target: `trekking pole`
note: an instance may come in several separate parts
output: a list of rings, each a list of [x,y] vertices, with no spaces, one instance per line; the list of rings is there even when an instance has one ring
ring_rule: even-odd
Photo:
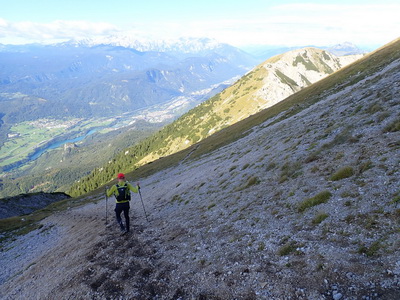
[[[143,208],[145,216],[147,221],[149,222],[146,211],[145,212],[145,207],[143,202],[142,197],[140,190],[140,187],[138,187],[138,189],[139,193]]]
[[[106,204],[106,221],[105,223],[107,226],[108,222],[108,201],[107,190],[107,186],[105,190]]]

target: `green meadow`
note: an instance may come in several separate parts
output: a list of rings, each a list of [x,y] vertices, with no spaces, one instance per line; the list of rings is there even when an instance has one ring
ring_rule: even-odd
[[[83,134],[92,129],[106,126],[111,124],[115,120],[111,119],[93,119],[89,120],[75,119],[60,120],[52,119],[39,119],[41,120],[23,122],[16,125],[12,126],[6,141],[0,149],[0,167],[11,165],[27,159],[39,148],[44,147],[54,142],[74,138]]]

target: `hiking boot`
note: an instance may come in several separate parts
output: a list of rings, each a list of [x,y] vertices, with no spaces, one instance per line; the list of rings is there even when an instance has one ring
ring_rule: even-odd
[[[125,231],[125,227],[122,222],[117,223],[120,225],[120,229],[121,231]]]

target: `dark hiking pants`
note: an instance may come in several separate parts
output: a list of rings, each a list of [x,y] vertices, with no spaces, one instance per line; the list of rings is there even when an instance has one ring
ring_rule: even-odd
[[[130,227],[129,226],[129,211],[130,207],[129,202],[124,202],[126,203],[116,203],[115,212],[117,221],[121,228],[121,230],[124,230],[129,231]],[[123,211],[124,213],[125,223],[126,227],[124,226],[122,221],[121,214]]]

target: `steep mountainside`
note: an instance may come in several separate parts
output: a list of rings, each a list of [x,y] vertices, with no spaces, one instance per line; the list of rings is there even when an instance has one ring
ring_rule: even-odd
[[[2,299],[53,298],[98,299],[370,299],[392,300],[400,298],[400,192],[399,188],[400,122],[400,39],[345,68],[271,107],[209,137],[190,149],[159,160],[128,175],[129,180],[141,182],[141,194],[148,218],[146,222],[140,196],[135,194],[132,202],[133,230],[130,235],[120,236],[114,221],[106,228],[104,221],[107,201],[104,197],[104,189],[64,204],[71,209],[51,215],[41,222],[41,228],[28,235],[3,244],[0,274]],[[95,202],[78,208],[70,207],[86,200]],[[30,222],[31,214],[22,221],[13,218],[14,224]]]
[[[263,63],[247,74],[234,84],[220,93],[196,107],[162,130],[139,145],[127,150],[111,163],[101,167],[101,174],[96,170],[87,178],[80,181],[70,192],[74,195],[80,194],[79,189],[87,191],[110,180],[117,169],[116,165],[123,166],[124,171],[130,171],[135,167],[153,161],[158,158],[177,152],[220,130],[279,102],[290,95],[304,88],[338,70],[362,56],[336,57],[323,50],[307,48],[289,52],[272,58]],[[86,184],[87,181],[93,182]]]
[[[9,218],[14,216],[18,216],[30,214],[35,211],[43,208],[54,202],[60,201],[66,199],[70,197],[64,193],[48,193],[38,192],[40,193],[25,194],[21,194],[17,196],[0,199],[0,219]]]
[[[218,101],[213,101],[212,106],[202,119],[209,119],[213,115],[218,115],[221,119],[211,131],[215,131],[221,128],[241,120],[248,116],[277,103],[294,93],[304,88],[362,57],[362,56],[353,56],[337,57],[325,51],[314,48],[304,48],[306,49],[295,50],[273,57],[257,67],[247,74],[231,87],[220,93]]]
[[[172,137],[167,138],[168,142],[165,148],[161,149],[162,155],[167,155],[182,149],[218,131],[279,102],[296,92],[329,75],[346,65],[362,57],[359,56],[336,57],[328,52],[314,48],[308,48],[293,51],[271,58],[251,71],[230,87],[220,93],[183,116],[172,125],[182,134],[181,128],[187,126],[189,132],[186,136]],[[147,162],[159,157],[156,153],[151,153],[141,162]]]

